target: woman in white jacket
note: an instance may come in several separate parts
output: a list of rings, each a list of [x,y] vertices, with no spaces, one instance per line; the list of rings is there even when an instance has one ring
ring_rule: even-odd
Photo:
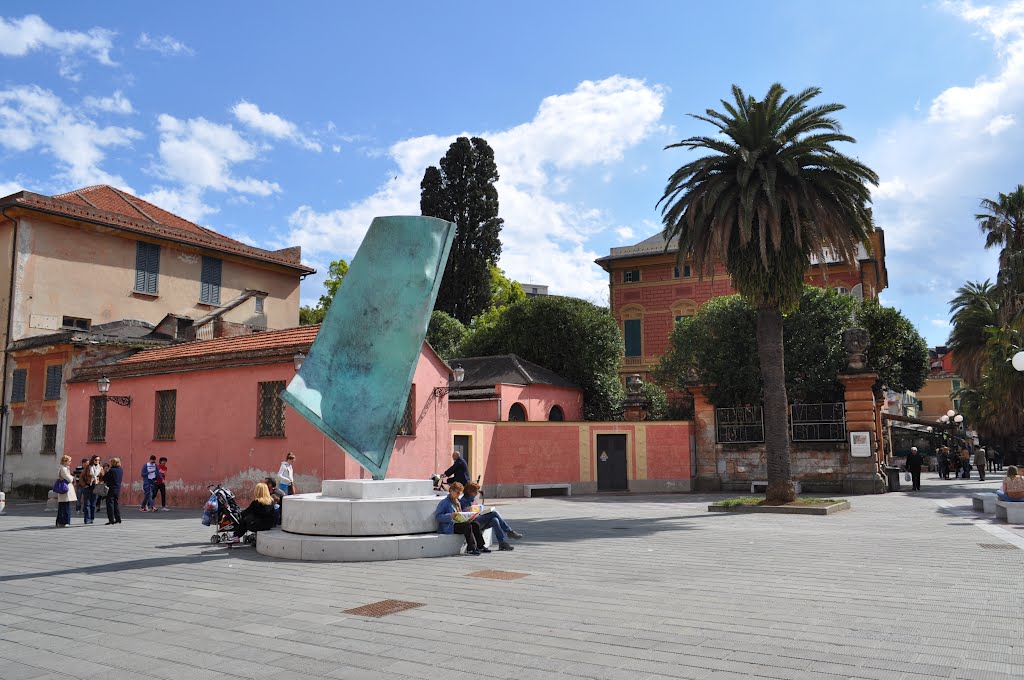
[[[76,501],[77,497],[74,486],[74,478],[71,472],[70,467],[72,461],[70,456],[64,455],[61,459],[59,468],[57,478],[65,481],[68,485],[67,491],[62,494],[58,494],[58,507],[56,521],[56,526],[59,528],[67,527],[70,523],[70,504]]]
[[[292,452],[288,452],[280,467],[278,475],[278,486],[285,495],[290,495],[296,493],[294,485],[294,480],[293,463],[296,457]]]

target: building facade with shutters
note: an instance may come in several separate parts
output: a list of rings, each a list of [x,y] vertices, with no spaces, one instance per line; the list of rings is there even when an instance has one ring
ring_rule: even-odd
[[[287,451],[295,452],[296,485],[300,492],[317,492],[323,479],[369,478],[369,474],[305,419],[286,406],[279,396],[296,372],[293,361],[297,352],[307,353],[320,326],[305,326],[283,330],[186,343],[145,350],[101,366],[82,367],[68,380],[68,422],[62,446],[75,458],[99,455],[105,461],[114,456],[120,457],[125,470],[127,504],[140,502],[142,465],[152,455],[169,458],[168,505],[200,507],[209,495],[207,485],[221,483],[248,499],[254,482],[276,474]],[[433,391],[448,384],[449,366],[424,342],[390,464],[388,477],[425,479],[450,465],[450,436],[447,399]],[[96,381],[105,375],[112,381],[108,395],[100,395]]]
[[[64,452],[66,399],[57,375],[66,379],[77,366],[123,352],[197,336],[213,337],[218,333],[292,327],[298,323],[300,279],[314,270],[301,264],[299,248],[270,251],[249,246],[193,223],[130,194],[108,186],[95,186],[51,197],[23,191],[0,199],[0,239],[6,255],[0,262],[0,347],[3,351],[0,402],[3,417],[0,432],[0,485],[6,488],[52,483],[55,463]]]
[[[680,318],[694,315],[699,307],[709,299],[735,293],[724,265],[716,264],[713,276],[699,277],[689,263],[676,263],[678,248],[675,241],[668,244],[660,233],[633,245],[611,248],[610,254],[595,261],[608,273],[610,309],[625,339],[624,356],[620,371],[623,376],[638,372],[647,380],[668,348],[673,327]],[[870,249],[860,245],[857,266],[834,261],[813,263],[806,277],[806,282],[813,285],[833,288],[859,299],[875,299],[888,285],[885,257],[884,231],[877,229],[870,237]]]

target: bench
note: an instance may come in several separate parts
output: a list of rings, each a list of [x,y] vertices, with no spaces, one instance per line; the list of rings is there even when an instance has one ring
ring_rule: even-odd
[[[995,512],[996,518],[1005,520],[1009,523],[1018,524],[1024,524],[1024,502],[1017,502],[996,500],[995,505]]]
[[[551,483],[549,484],[532,484],[524,485],[524,493],[526,497],[543,496],[571,496],[571,484],[567,483]],[[541,494],[534,494],[534,490],[542,490]]]
[[[972,501],[973,509],[988,514],[996,512],[996,503],[998,499],[995,493],[979,493],[971,495]]]
[[[751,481],[750,493],[757,493],[757,487],[763,487],[767,492],[768,481]],[[801,485],[799,481],[794,481],[795,491],[799,495],[801,492]]]
[[[0,515],[4,515],[6,508],[6,494],[2,491],[0,491]]]

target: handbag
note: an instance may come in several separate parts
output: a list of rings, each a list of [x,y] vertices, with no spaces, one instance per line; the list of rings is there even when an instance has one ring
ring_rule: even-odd
[[[911,474],[909,471],[904,473],[904,481],[909,482],[911,481]]]
[[[108,487],[105,483],[99,482],[94,485],[92,490],[94,496],[101,498],[106,497],[109,491]]]
[[[60,495],[67,494],[69,489],[68,482],[63,479],[58,478],[55,482],[52,488],[53,491]]]

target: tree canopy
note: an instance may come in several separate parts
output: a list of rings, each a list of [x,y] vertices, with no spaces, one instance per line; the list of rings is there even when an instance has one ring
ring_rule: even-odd
[[[340,259],[330,263],[328,275],[323,284],[326,290],[324,294],[320,296],[318,303],[312,307],[306,306],[300,307],[300,325],[309,325],[321,323],[327,312],[341,283],[349,268],[346,260]]]
[[[497,310],[489,324],[472,329],[459,351],[461,356],[486,356],[512,353],[548,369],[579,386],[583,391],[585,420],[612,420],[620,418],[624,394],[617,371],[623,354],[623,341],[617,325],[608,310],[579,299],[553,296],[543,296],[526,299]]]
[[[421,185],[421,213],[426,216],[438,217],[456,223],[457,230],[434,308],[443,311],[465,324],[489,307],[492,297],[492,275],[490,267],[496,265],[501,251],[500,232],[504,221],[499,216],[498,194],[495,184],[499,178],[493,151],[485,139],[460,137],[450,146],[438,166],[427,167]]]
[[[737,291],[757,308],[757,350],[764,381],[765,435],[769,499],[776,503],[795,499],[790,462],[784,358],[782,313],[798,305],[812,254],[856,264],[857,247],[872,231],[869,184],[878,184],[877,175],[862,163],[837,151],[835,143],[856,141],[842,132],[839,122],[831,116],[845,108],[839,104],[811,104],[821,90],[813,87],[791,96],[776,82],[761,101],[745,94],[737,85],[732,88],[733,100],[721,102],[724,113],[711,109],[694,117],[717,128],[715,136],[692,136],[668,147],[706,154],[689,162],[670,175],[661,201],[665,240],[678,239],[678,263],[690,261],[699,275],[711,274],[717,262],[723,262]]]
[[[467,328],[460,322],[443,311],[435,310],[431,316],[426,336],[426,340],[444,361],[448,361],[455,357],[459,356],[459,348],[466,338],[468,333]]]

